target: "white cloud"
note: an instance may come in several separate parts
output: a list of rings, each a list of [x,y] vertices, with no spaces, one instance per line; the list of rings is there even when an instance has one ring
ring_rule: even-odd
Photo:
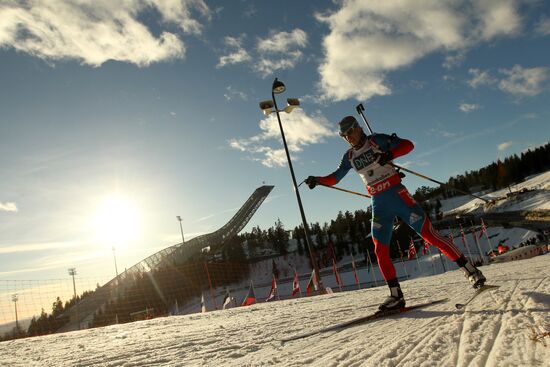
[[[262,164],[268,167],[280,166],[286,166],[287,162],[286,154],[284,148],[279,149],[267,148],[264,151],[265,157],[261,160]]]
[[[192,15],[192,10],[195,10],[208,20],[211,20],[211,11],[203,0],[143,0],[145,1],[134,0],[135,3],[142,3],[146,6],[151,6],[157,9],[165,22],[177,25],[183,31],[186,33],[198,35],[202,33],[203,27]],[[109,4],[111,2],[107,1],[105,2]]]
[[[254,5],[255,4],[247,4],[242,14],[244,18],[251,18],[257,15],[258,11]]]
[[[466,56],[465,51],[459,52],[455,53],[457,54],[453,54],[445,56],[445,60],[443,64],[443,67],[447,69],[451,69],[461,64],[464,60]]]
[[[482,40],[489,40],[500,36],[513,35],[518,32],[521,26],[521,18],[518,12],[520,1],[512,0],[496,0],[482,1],[472,0],[465,3],[474,7],[472,15],[476,16],[476,22],[480,23],[475,27],[474,32],[481,32],[480,36]]]
[[[247,62],[251,60],[251,57],[247,51],[243,48],[242,44],[244,40],[245,36],[244,35],[239,37],[233,37],[227,36],[224,40],[225,47],[231,50],[229,54],[220,57],[219,61],[216,67],[221,68],[227,65],[231,65],[236,64]]]
[[[257,48],[259,52],[266,53],[283,53],[287,52],[293,48],[298,47],[305,47],[307,44],[307,34],[302,30],[297,28],[290,32],[271,32],[267,39],[259,39],[257,44]]]
[[[414,165],[422,167],[430,166],[431,164],[430,162],[423,160],[419,160],[414,162]]]
[[[550,17],[546,17],[544,16],[539,19],[539,20],[535,26],[535,32],[541,35],[545,36],[550,35]]]
[[[224,42],[225,48],[230,50],[228,54],[221,56],[216,68],[221,68],[228,65],[245,63],[264,78],[279,70],[293,69],[303,58],[303,54],[302,49],[308,45],[308,38],[307,33],[297,28],[289,32],[279,32],[271,31],[266,38],[258,38],[254,49],[248,52],[243,45],[246,36],[234,37],[225,37]]]
[[[429,166],[432,164],[431,163],[425,160],[416,160],[413,162],[414,161],[410,161],[400,162],[399,165],[406,168],[412,169],[412,167],[424,167]]]
[[[462,103],[459,105],[459,109],[463,112],[468,113],[479,109],[482,107],[478,104]]]
[[[213,214],[210,214],[206,216],[201,217],[195,220],[193,223],[196,223],[204,221],[223,214],[229,213],[233,213],[239,210],[240,208],[241,207],[236,207],[234,208],[226,209]]]
[[[230,86],[229,86],[227,87],[226,88],[226,93],[224,93],[224,96],[228,102],[229,101],[233,100],[236,98],[240,99],[244,101],[248,100],[248,98],[247,94],[241,91],[237,90]]]
[[[259,161],[264,165],[268,167],[283,166],[287,163],[286,155],[282,146],[281,135],[276,115],[272,114],[259,122],[259,126],[261,130],[260,134],[247,138],[235,138],[228,141],[230,147],[251,154],[251,159]],[[297,154],[302,151],[306,146],[323,142],[326,137],[335,136],[335,131],[330,129],[330,124],[327,119],[321,116],[307,116],[301,109],[297,109],[289,114],[283,114],[281,117],[288,147],[290,152],[295,154],[291,157],[296,160]]]
[[[510,69],[499,69],[500,72],[507,76],[499,82],[498,87],[503,91],[518,97],[534,96],[542,92],[543,88],[543,83],[550,77],[550,73],[549,69],[545,67],[525,68],[519,65],[515,65]]]
[[[278,70],[292,69],[303,57],[303,52],[300,50],[308,45],[308,38],[306,32],[297,28],[290,32],[271,32],[267,38],[263,39],[258,39],[256,49],[260,55],[259,60],[255,63],[254,68],[264,77],[273,73]]]
[[[391,1],[372,1],[350,0],[344,2],[340,9],[327,15],[317,15],[317,19],[329,25],[330,33],[323,41],[325,58],[319,67],[321,92],[325,98],[333,100],[344,100],[350,98],[361,100],[377,95],[386,95],[391,93],[391,87],[386,80],[387,73],[410,65],[419,59],[433,52],[449,53],[455,57],[446,59],[447,66],[459,60],[457,56],[476,44],[501,36],[513,35],[520,30],[520,18],[516,11],[518,0],[491,1],[442,0],[429,0],[420,2],[413,0]]]
[[[48,250],[63,249],[73,248],[78,244],[71,242],[46,242],[44,243],[40,243],[20,244],[8,246],[0,246],[0,254],[6,254],[26,252],[32,252],[39,251],[43,252]]]
[[[494,84],[498,82],[498,80],[490,75],[488,71],[483,71],[479,69],[472,68],[468,71],[473,77],[468,82],[469,85],[474,89],[484,85],[490,85]]]
[[[11,202],[8,202],[4,203],[0,202],[0,211],[15,212],[19,211],[15,203]]]
[[[89,65],[98,66],[109,60],[114,60],[132,63],[141,66],[146,66],[152,63],[174,58],[185,58],[185,45],[178,35],[163,29],[156,37],[139,18],[142,14],[153,9],[158,13],[160,26],[175,26],[183,33],[196,35],[201,33],[203,27],[191,14],[197,12],[205,19],[210,20],[210,10],[203,0],[138,0],[119,2],[104,0],[98,0],[91,3],[73,0],[57,1],[28,0],[23,2],[10,2],[0,8],[0,47],[10,47],[46,60],[74,59]]]
[[[456,136],[457,136],[457,134],[444,130],[440,128],[432,128],[428,130],[429,134],[434,135],[445,138],[452,138]]]
[[[508,141],[497,145],[497,149],[498,151],[502,151],[506,150],[511,146],[515,144],[515,142],[513,141]]]
[[[489,71],[472,68],[468,72],[473,76],[467,83],[473,88],[477,88],[481,86],[491,86],[495,85],[502,91],[510,94],[518,98],[533,96],[541,93],[544,89],[544,82],[550,78],[550,69],[546,67],[525,68],[519,65],[515,65],[510,69],[499,69],[499,72],[505,76],[501,78],[494,77],[490,75]]]

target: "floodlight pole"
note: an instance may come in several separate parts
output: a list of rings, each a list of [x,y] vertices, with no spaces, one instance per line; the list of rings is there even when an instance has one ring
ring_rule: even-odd
[[[279,125],[283,143],[288,163],[297,200],[304,228],[305,240],[309,251],[310,257],[317,279],[321,293],[325,292],[320,273],[316,257],[311,244],[309,228],[307,220],[304,211],[295,175],[293,168],[291,159],[287,145],[285,136],[276,100],[275,95],[275,87],[278,82],[284,87],[282,83],[275,78],[272,89],[272,98]],[[284,91],[284,89],[280,92],[280,93]]]
[[[184,243],[184,235],[182,227],[182,220],[181,216],[176,216],[177,220],[179,221],[181,234],[182,238],[182,246]]]
[[[68,271],[69,275],[72,276],[73,286],[74,295],[76,312],[77,328],[79,331],[80,329],[80,324],[79,315],[78,302],[76,292],[75,280],[76,270],[75,268],[69,268]]]
[[[15,309],[16,329],[17,334],[19,334],[19,325],[18,320],[17,307],[18,295],[13,293],[12,298],[13,303],[14,301]]]

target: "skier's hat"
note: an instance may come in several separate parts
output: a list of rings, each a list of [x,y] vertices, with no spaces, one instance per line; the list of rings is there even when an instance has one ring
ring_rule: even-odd
[[[339,127],[339,132],[340,136],[344,136],[351,132],[349,131],[355,127],[359,127],[359,124],[355,117],[351,116],[346,116],[338,123]]]

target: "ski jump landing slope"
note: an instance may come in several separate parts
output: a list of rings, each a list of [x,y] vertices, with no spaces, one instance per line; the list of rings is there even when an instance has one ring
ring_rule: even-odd
[[[446,297],[450,298],[449,302],[368,323],[281,344],[281,338],[318,329],[373,312],[387,294],[387,287],[381,287],[268,303],[198,314],[160,318],[144,321],[0,343],[1,364],[8,366],[152,366],[305,366],[533,366],[550,366],[550,336],[543,337],[550,329],[550,254],[529,259],[481,267],[490,283],[501,287],[479,297],[463,311],[456,310],[454,304],[463,301],[472,291],[459,269],[435,276],[401,282],[408,302],[413,304]],[[532,340],[535,334],[542,338],[538,341]]]

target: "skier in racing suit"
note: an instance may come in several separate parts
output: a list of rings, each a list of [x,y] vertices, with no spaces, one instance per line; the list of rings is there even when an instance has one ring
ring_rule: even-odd
[[[384,310],[405,307],[405,300],[397,278],[395,268],[391,260],[389,247],[392,234],[394,217],[398,216],[421,236],[424,240],[438,248],[441,252],[462,269],[474,288],[482,286],[486,280],[482,273],[474,266],[448,238],[438,233],[433,227],[428,217],[402,184],[400,175],[390,163],[394,159],[409,153],[414,147],[411,141],[399,138],[395,135],[379,134],[366,135],[353,116],[347,116],[339,122],[340,134],[352,147],[344,154],[337,170],[327,176],[309,176],[305,181],[311,190],[318,184],[330,186],[337,184],[352,168],[356,170],[365,184],[369,193],[372,197],[372,236],[375,247],[375,252],[381,272],[390,290],[390,295],[378,308]]]

